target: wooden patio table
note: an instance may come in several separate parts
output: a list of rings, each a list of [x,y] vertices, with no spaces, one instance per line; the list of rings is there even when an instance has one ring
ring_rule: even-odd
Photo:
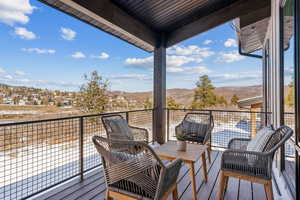
[[[202,161],[202,165],[204,181],[207,182],[208,177],[207,176],[207,169],[205,156],[205,152],[209,146],[205,145],[201,145],[197,144],[187,143],[187,147],[186,151],[177,151],[177,146],[176,141],[168,141],[168,142],[159,146],[155,148],[154,149],[158,156],[163,159],[170,160],[174,160],[178,158],[179,158],[190,167],[191,184],[192,188],[193,198],[195,200],[197,199],[196,182],[195,177],[195,170],[194,165],[200,158],[201,156]]]

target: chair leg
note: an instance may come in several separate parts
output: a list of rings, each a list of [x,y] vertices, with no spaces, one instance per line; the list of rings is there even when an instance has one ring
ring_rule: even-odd
[[[178,198],[177,184],[172,193],[173,199],[173,200],[177,200]]]
[[[267,181],[269,182],[264,185],[264,186],[267,197],[268,200],[273,200],[274,199],[273,196],[272,181]]]
[[[229,176],[225,176],[225,181],[224,190],[225,192],[228,186]]]
[[[106,190],[106,199],[104,200],[112,200],[112,199],[109,195],[109,190]]]
[[[219,183],[219,189],[217,197],[218,200],[222,200],[223,198],[224,192],[226,181],[226,176],[225,176],[223,171],[221,170],[219,177],[220,178]]]
[[[207,149],[207,151],[209,163],[211,163],[211,146],[209,145]]]

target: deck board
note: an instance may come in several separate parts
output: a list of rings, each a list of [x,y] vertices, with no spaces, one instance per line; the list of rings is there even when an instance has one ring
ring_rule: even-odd
[[[224,195],[224,199],[227,200],[236,200],[238,199],[239,185],[239,179],[235,178],[229,178],[228,183],[228,185]]]
[[[73,180],[32,199],[39,200],[69,200],[73,199],[96,200],[100,200],[105,198],[105,178],[104,180],[102,169],[98,168],[84,175],[84,182],[79,182],[78,178]],[[219,181],[220,165],[222,152],[214,150],[212,153],[212,161],[210,164],[207,159],[208,182],[204,183],[203,179],[202,162],[198,161],[195,165],[196,178],[197,184],[197,198],[203,200],[214,200],[217,198],[217,194],[219,187]],[[239,180],[234,178],[230,178],[229,181],[227,190],[225,191],[224,200],[231,200],[246,199],[253,200],[266,200],[264,189],[262,185]],[[184,200],[188,200],[192,199],[191,185],[189,169],[185,164],[181,170],[177,181],[178,185],[178,189],[179,199]],[[171,195],[167,200],[172,200]]]
[[[253,200],[267,200],[266,195],[264,188],[261,184],[256,183],[252,183],[253,191]]]
[[[243,180],[240,180],[239,189],[239,200],[252,200],[252,186],[251,182]]]
[[[185,187],[185,191],[181,196],[180,194],[179,199],[185,200],[186,199],[191,199],[192,190],[191,189],[191,179],[189,174],[185,177],[185,181],[180,183],[179,182],[178,188],[183,187]],[[196,168],[196,186],[197,192],[203,183],[202,168]],[[218,153],[219,152],[212,152],[212,163],[207,162],[207,168],[208,172],[210,171],[211,167],[215,161],[217,157]],[[208,176],[210,179],[209,175]]]

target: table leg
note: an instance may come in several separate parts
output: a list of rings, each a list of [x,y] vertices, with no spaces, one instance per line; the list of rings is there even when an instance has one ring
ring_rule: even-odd
[[[208,181],[207,172],[207,167],[206,162],[205,153],[206,152],[202,153],[201,157],[202,159],[202,163],[203,173],[204,181],[207,182]]]
[[[194,163],[190,163],[190,168],[191,184],[193,196],[193,199],[196,200],[197,200],[197,197],[196,184],[195,174]]]

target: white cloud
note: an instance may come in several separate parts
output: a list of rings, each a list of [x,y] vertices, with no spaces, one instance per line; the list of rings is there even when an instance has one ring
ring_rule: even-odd
[[[232,74],[227,73],[223,74],[217,74],[210,76],[215,79],[229,80],[233,80],[248,79],[253,79],[253,78],[255,79],[260,78],[262,77],[262,73],[260,72],[242,72],[240,73],[235,73],[237,74],[231,73]]]
[[[204,61],[200,58],[197,58],[185,56],[180,56],[170,55],[172,56],[167,56],[167,67],[179,67],[185,64],[187,64],[193,62],[198,63]]]
[[[167,68],[174,67],[179,67],[189,63],[198,63],[203,61],[201,60],[203,59],[199,58],[192,57],[186,56],[168,55],[167,54],[166,60],[167,58]],[[151,57],[141,58],[128,58],[125,60],[125,64],[127,67],[139,69],[145,69],[152,70],[154,65],[153,60],[153,56],[149,56]]]
[[[181,67],[182,66],[186,64],[194,63],[198,63],[202,62],[205,58],[214,55],[214,52],[208,48],[202,48],[198,46],[194,45],[190,45],[188,46],[174,46],[170,48],[167,49],[167,54],[166,58],[167,60],[167,68]],[[151,57],[141,58],[127,58],[124,63],[126,67],[141,69],[145,69],[152,70],[153,68],[153,56],[149,56]]]
[[[208,73],[211,71],[206,67],[204,66],[195,66],[193,67],[185,67],[181,68],[175,67],[171,67],[167,68],[167,72],[169,73],[178,74],[196,74],[194,75]]]
[[[60,32],[61,30],[61,37],[66,40],[74,40],[75,36],[76,36],[76,32],[74,30],[67,28],[61,27]]]
[[[245,57],[240,55],[238,52],[239,51],[233,51],[229,52],[225,53],[226,52],[221,52],[219,57],[218,57],[216,61],[219,62],[225,62],[227,63],[236,62],[244,59]]]
[[[109,57],[109,55],[107,53],[103,52],[101,54],[97,56],[98,55],[92,55],[89,57],[93,58],[106,59],[110,58]]]
[[[213,84],[217,85],[218,87],[223,86],[234,86],[234,87],[238,86],[261,85],[262,83],[262,73],[259,71],[244,71],[246,72],[234,73],[221,73],[217,74],[215,73],[211,73],[209,74],[209,78],[212,80]],[[195,81],[195,79],[189,76],[189,77],[182,80],[186,81],[190,81],[188,82]]]
[[[10,79],[10,80],[14,78],[10,75],[6,75],[4,76],[6,79]]]
[[[125,64],[127,67],[141,69],[149,69],[153,68],[153,56],[149,56],[151,57],[143,58],[128,58],[125,60]]]
[[[0,67],[0,73],[5,73],[6,72],[5,69]]]
[[[119,75],[110,75],[109,78],[114,79],[131,79],[146,80],[150,80],[153,78],[149,76],[144,74],[121,74]]]
[[[212,43],[214,41],[210,40],[206,40],[202,43],[205,45],[208,45]]]
[[[178,46],[176,45],[167,49],[167,53],[172,55],[189,56],[198,56],[201,58],[210,57],[208,56],[214,55],[214,52],[208,48],[203,48],[195,45],[183,46]]]
[[[56,53],[56,51],[52,49],[47,49],[33,48],[23,48],[20,50],[27,52],[34,52],[38,54],[52,54]]]
[[[237,41],[236,40],[232,38],[228,38],[226,42],[225,40],[224,46],[227,47],[237,47]]]
[[[18,70],[14,73],[17,75],[26,75],[26,73],[22,71]]]
[[[15,27],[15,29],[14,33],[19,36],[20,36],[20,38],[28,40],[36,39],[37,36],[32,32],[23,27]]]
[[[16,23],[20,23],[24,24],[28,23],[30,19],[29,18],[27,15],[31,14],[35,8],[35,7],[30,4],[29,0],[1,0],[0,3],[0,21],[4,23],[9,25],[13,25]]]
[[[84,53],[80,52],[76,52],[71,55],[72,57],[77,59],[81,58],[85,58],[86,56]]]

